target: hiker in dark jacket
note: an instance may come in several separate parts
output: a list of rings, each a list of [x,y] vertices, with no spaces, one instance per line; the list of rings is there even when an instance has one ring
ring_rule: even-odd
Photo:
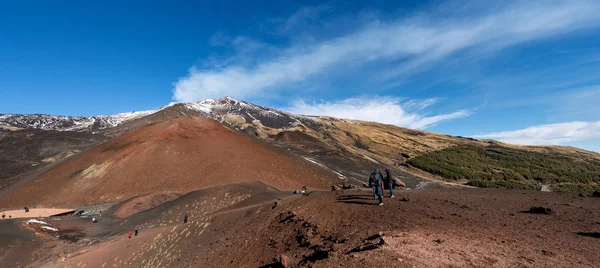
[[[369,177],[369,185],[373,190],[373,195],[375,200],[377,199],[375,183],[374,182],[376,171],[375,169],[374,172],[371,173]]]
[[[382,190],[383,184],[383,177],[379,170],[377,169],[375,169],[373,179],[373,184],[375,192],[379,200],[379,205],[383,205],[383,188]]]
[[[388,185],[390,194],[390,198],[394,198],[393,185],[393,181],[389,170],[386,167],[385,172],[385,183]]]

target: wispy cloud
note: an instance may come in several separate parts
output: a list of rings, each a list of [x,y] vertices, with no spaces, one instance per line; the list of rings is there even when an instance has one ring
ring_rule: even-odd
[[[600,1],[572,0],[570,1],[525,1],[513,2],[493,10],[480,10],[478,14],[466,16],[462,14],[442,14],[434,10],[426,15],[421,14],[389,21],[374,20],[353,32],[317,42],[308,42],[277,48],[277,53],[267,56],[263,52],[256,56],[262,60],[217,64],[213,67],[191,67],[187,76],[181,77],[173,86],[173,100],[185,102],[196,101],[206,98],[215,98],[228,95],[240,98],[246,98],[266,93],[279,94],[290,84],[305,82],[313,77],[343,75],[349,67],[356,68],[378,65],[386,66],[381,79],[390,79],[420,71],[449,56],[460,52],[489,53],[525,42],[561,35],[580,29],[598,26],[600,22]]]
[[[600,138],[600,121],[594,122],[576,122],[549,124],[529,127],[524,129],[510,131],[498,132],[481,135],[475,135],[476,138],[491,139],[496,139],[508,143],[530,145],[558,145],[573,142],[596,139]]]
[[[429,116],[421,111],[421,110],[435,103],[436,99],[428,99],[419,101],[415,100],[402,101],[400,98],[376,96],[370,97],[351,98],[339,101],[327,102],[316,102],[308,103],[301,100],[294,102],[293,106],[283,109],[293,113],[309,115],[325,115],[339,118],[354,119],[368,121],[373,121],[405,127],[411,128],[424,129],[433,126],[438,123],[449,120],[469,116],[470,112],[466,110],[462,110],[446,114],[442,114]]]

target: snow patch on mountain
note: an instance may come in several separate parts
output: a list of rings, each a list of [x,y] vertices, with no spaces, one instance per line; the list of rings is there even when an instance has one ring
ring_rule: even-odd
[[[104,115],[84,117],[85,116],[57,116],[41,114],[6,114],[0,115],[0,126],[4,126],[4,128],[12,127],[21,128],[29,128],[45,130],[64,131],[87,131],[100,130],[117,126],[126,121],[146,116],[154,113],[159,110],[151,110],[147,111],[140,111],[114,114],[112,115]]]

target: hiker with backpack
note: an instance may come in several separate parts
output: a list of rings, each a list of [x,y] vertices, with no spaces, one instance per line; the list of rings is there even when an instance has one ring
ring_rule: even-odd
[[[370,177],[370,185],[373,187],[374,191],[374,195],[376,195],[375,199],[379,199],[379,206],[383,205],[383,176],[379,170],[375,169],[373,173],[371,174],[372,180],[372,182]]]
[[[385,172],[385,182],[388,186],[390,195],[390,198],[394,198],[395,196],[393,190],[393,181],[389,170],[386,167]]]
[[[371,173],[369,177],[369,186],[372,188],[373,192],[373,196],[376,201],[377,198],[376,189],[374,181],[375,177],[375,175],[376,171],[375,171]]]

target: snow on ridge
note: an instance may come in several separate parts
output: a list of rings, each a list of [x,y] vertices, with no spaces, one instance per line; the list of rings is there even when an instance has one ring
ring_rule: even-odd
[[[51,227],[47,226],[41,226],[42,229],[53,231],[57,232],[60,231],[56,228]]]
[[[102,115],[82,117],[83,116],[56,116],[40,114],[19,115],[9,114],[0,114],[0,125],[9,127],[26,128],[31,128],[44,130],[63,131],[79,131],[79,132],[100,130],[115,127],[127,121],[150,115],[168,108],[178,103],[170,103],[169,105],[159,108],[161,109],[120,113],[109,115]],[[206,99],[198,102],[190,103],[179,103],[185,108],[202,114],[218,121],[222,121],[226,114],[246,116],[262,122],[268,126],[276,128],[286,128],[282,125],[292,125],[293,121],[299,122],[305,119],[314,120],[317,118],[306,116],[293,114],[234,99],[230,97],[224,97],[220,99]]]
[[[26,223],[26,224],[30,225],[28,224],[34,223],[44,225],[48,225],[48,223],[43,221],[41,221],[34,219],[29,219],[31,220],[27,220]]]
[[[27,225],[36,224],[40,225],[39,227],[42,229],[56,232],[60,231],[56,228],[51,227],[47,222],[42,221],[34,219],[29,219],[31,220],[27,220],[26,223]]]
[[[109,115],[87,116],[59,116],[40,114],[26,114],[4,115],[0,116],[0,124],[16,127],[25,128],[30,128],[46,130],[63,131],[88,131],[93,129],[94,127],[98,129],[105,129],[119,125],[126,121],[152,114],[159,110],[148,110],[146,111],[141,111],[121,113]]]
[[[213,107],[213,105],[207,102],[206,102],[202,101],[204,102],[192,103],[187,103],[186,102],[185,107],[189,109],[207,113],[211,114]]]

